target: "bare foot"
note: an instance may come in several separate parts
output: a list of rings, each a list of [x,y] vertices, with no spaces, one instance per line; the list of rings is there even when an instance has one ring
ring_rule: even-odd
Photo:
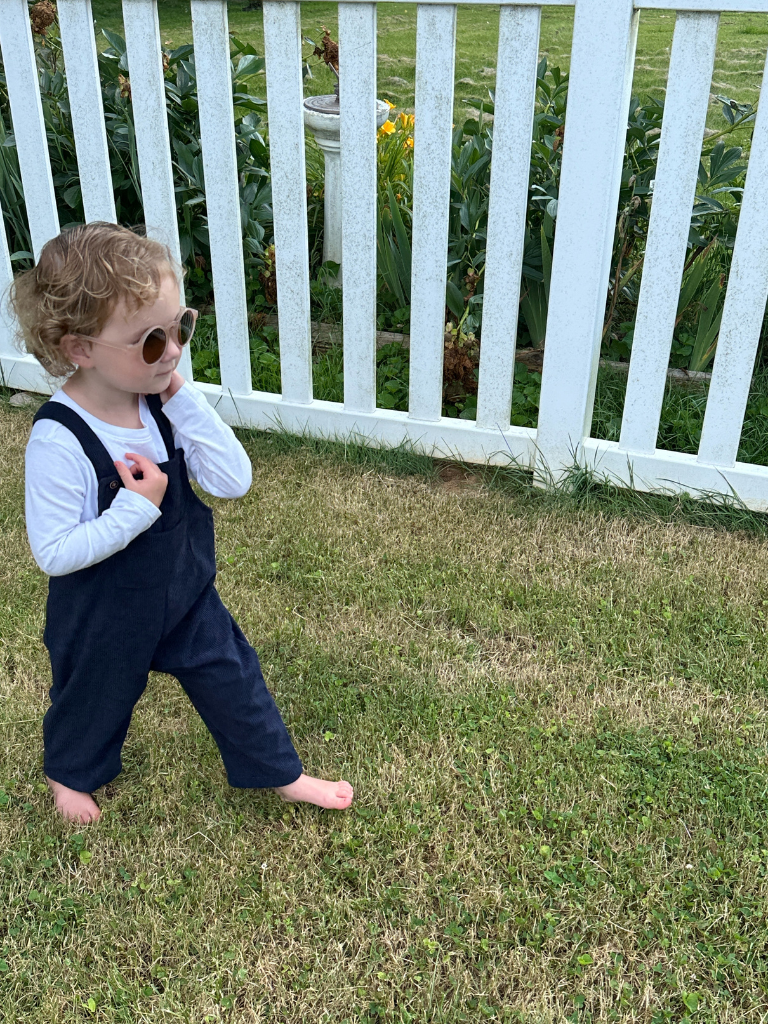
[[[46,777],[47,782],[54,795],[56,809],[66,820],[75,821],[84,824],[97,821],[102,813],[90,794],[71,789]]]
[[[275,791],[285,802],[308,802],[327,809],[347,809],[353,801],[353,789],[349,783],[345,781],[332,782],[314,778],[303,774],[293,783],[283,787],[276,787]]]

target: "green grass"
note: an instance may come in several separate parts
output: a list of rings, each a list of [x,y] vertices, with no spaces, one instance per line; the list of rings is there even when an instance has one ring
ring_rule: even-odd
[[[768,15],[724,14],[722,19],[712,93],[725,93],[741,102],[757,101],[768,41]],[[494,87],[498,40],[498,7],[461,5],[458,12],[455,88],[457,116],[463,116],[467,99],[487,96],[487,89]],[[414,97],[416,33],[416,4],[378,4],[378,27],[379,95],[402,109],[413,111]],[[663,98],[675,17],[671,12],[646,11],[642,12],[633,91],[640,96]],[[546,8],[542,11],[541,53],[547,55],[551,63],[565,69],[569,67],[574,8]],[[189,6],[184,0],[164,0],[160,6],[160,21],[163,40],[172,39],[175,46],[192,40]],[[302,27],[305,35],[317,41],[325,24],[337,39],[337,5],[315,1],[302,3]],[[229,29],[263,49],[262,12],[244,12],[244,2],[229,3]],[[121,8],[117,0],[93,0],[94,14],[100,26],[122,31]],[[331,72],[320,66],[314,78],[305,82],[306,94],[331,92],[334,80]],[[708,123],[722,128],[718,105],[713,104]],[[305,51],[308,56],[312,48],[306,44]]]
[[[23,523],[23,456],[31,413],[0,407],[0,730],[0,1019],[15,1022],[426,1022],[763,1022],[768,1004],[766,918],[768,847],[766,778],[768,556],[761,517],[715,508],[709,525],[686,523],[695,503],[629,495],[575,480],[571,498],[534,491],[511,470],[452,474],[404,450],[386,453],[276,435],[243,435],[254,464],[254,488],[239,502],[214,501],[222,595],[261,654],[265,672],[309,771],[350,778],[358,796],[349,814],[285,807],[273,795],[229,790],[213,743],[173,679],[153,676],[127,737],[124,774],[98,796],[105,814],[96,828],[77,828],[56,820],[41,782],[41,721],[50,676],[42,640],[45,580],[28,555]]]

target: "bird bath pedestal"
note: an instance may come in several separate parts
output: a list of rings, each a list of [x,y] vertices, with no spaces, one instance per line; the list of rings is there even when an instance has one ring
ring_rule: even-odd
[[[341,265],[342,259],[340,128],[340,111],[338,95],[324,95],[306,98],[303,105],[304,124],[313,134],[324,155],[325,182],[324,198],[323,263],[330,261]],[[376,120],[377,130],[387,119],[390,107],[383,101],[377,99]]]

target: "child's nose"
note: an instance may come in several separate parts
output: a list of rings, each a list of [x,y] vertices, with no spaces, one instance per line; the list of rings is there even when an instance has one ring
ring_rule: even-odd
[[[177,360],[180,358],[182,350],[175,335],[172,333],[168,340],[168,343],[162,361],[165,362]]]

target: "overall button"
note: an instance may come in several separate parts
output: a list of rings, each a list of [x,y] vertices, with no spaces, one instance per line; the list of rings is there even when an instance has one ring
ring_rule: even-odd
[[[118,482],[113,480],[109,485],[110,489],[115,490],[118,486]]]

